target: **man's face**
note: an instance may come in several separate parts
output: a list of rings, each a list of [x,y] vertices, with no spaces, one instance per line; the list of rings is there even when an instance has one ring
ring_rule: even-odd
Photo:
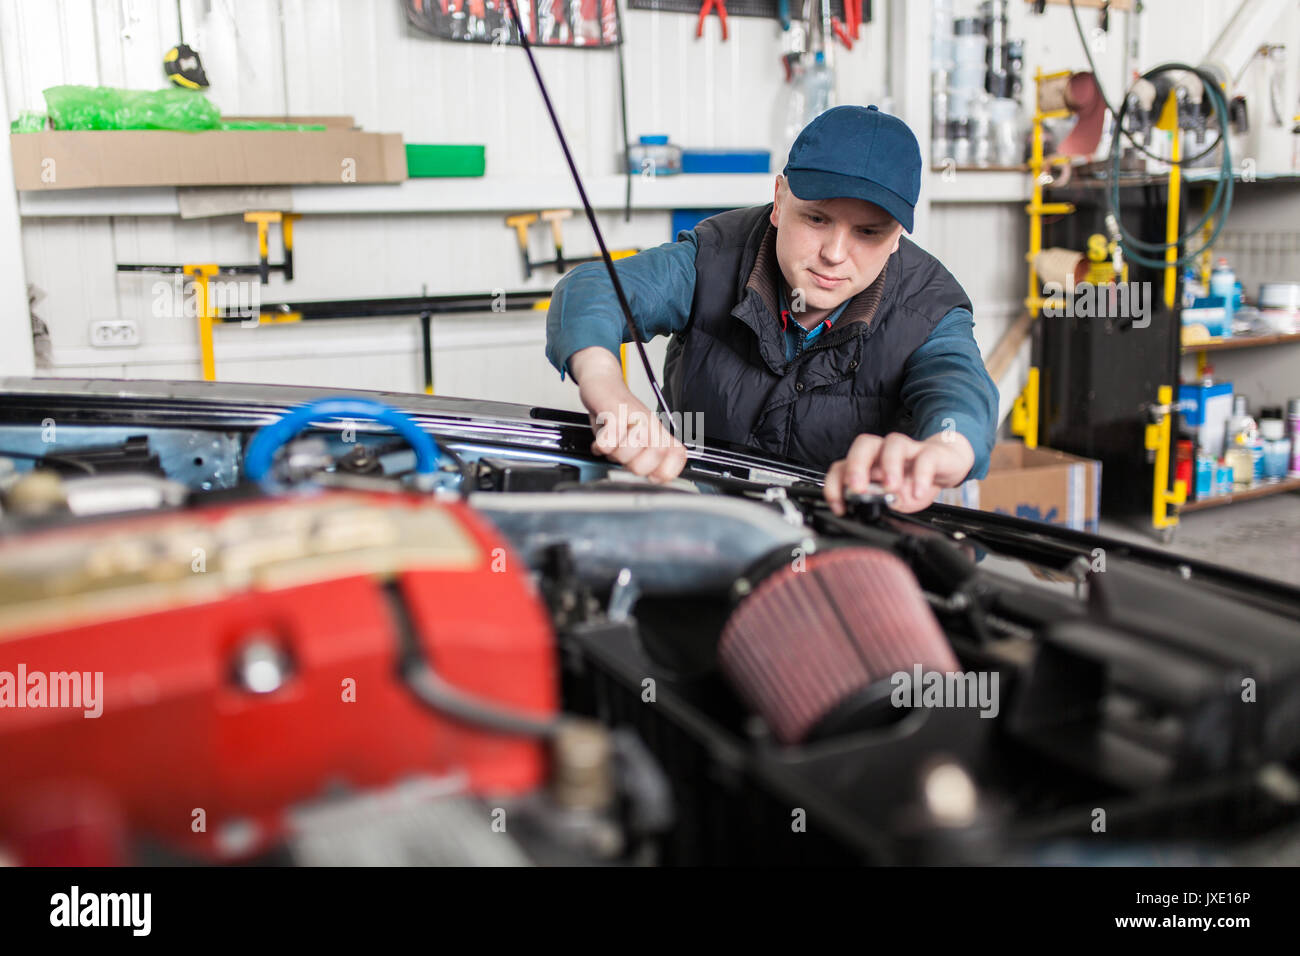
[[[778,176],[771,222],[777,229],[776,249],[779,265],[791,290],[802,290],[805,310],[820,312],[832,310],[873,283],[898,245],[903,226],[881,207],[863,200],[848,198],[802,201],[791,192],[783,177]]]

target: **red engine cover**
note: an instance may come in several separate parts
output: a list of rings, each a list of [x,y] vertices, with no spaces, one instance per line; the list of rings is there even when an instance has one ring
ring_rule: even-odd
[[[524,567],[491,527],[464,505],[416,496],[336,492],[144,517],[26,535],[0,544],[0,580],[10,579],[0,599],[0,838],[27,863],[104,862],[126,837],[149,836],[177,849],[221,859],[257,852],[284,834],[284,811],[342,788],[370,788],[410,775],[464,775],[467,790],[478,793],[516,793],[535,788],[546,774],[546,753],[538,741],[478,731],[440,718],[419,703],[398,676],[400,618],[392,602],[403,601],[421,650],[436,672],[458,688],[512,709],[549,717],[558,707],[551,626]],[[251,640],[279,647],[289,662],[288,678],[278,690],[255,694],[236,679],[236,659]],[[69,679],[52,678],[42,707],[33,675],[102,673],[102,715],[87,718],[84,707],[48,706],[72,699]],[[60,702],[50,690],[57,681],[66,692]],[[79,839],[76,828],[90,825],[94,834]],[[181,573],[167,561],[191,562]]]

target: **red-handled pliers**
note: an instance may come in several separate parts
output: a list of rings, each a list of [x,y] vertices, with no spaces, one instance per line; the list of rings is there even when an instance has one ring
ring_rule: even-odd
[[[728,40],[727,15],[725,0],[704,0],[697,23],[696,38],[702,37],[705,19],[712,10],[716,9],[721,24],[722,40]]]
[[[845,49],[853,49],[853,34],[849,32],[849,25],[843,21],[838,17],[831,17],[831,33],[835,34],[837,39],[843,44]]]
[[[852,50],[853,46],[853,41],[848,27],[837,17],[832,17],[831,21],[833,34],[839,39],[848,50]]]

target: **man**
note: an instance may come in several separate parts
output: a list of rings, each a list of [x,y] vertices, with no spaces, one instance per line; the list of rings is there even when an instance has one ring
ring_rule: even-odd
[[[843,514],[845,492],[864,492],[871,480],[893,493],[898,511],[917,511],[930,505],[940,490],[986,474],[996,426],[997,389],[986,373],[972,331],[971,304],[958,283],[938,261],[901,235],[912,230],[922,168],[918,143],[904,122],[873,107],[841,106],[821,114],[800,133],[776,182],[773,204],[717,214],[670,242],[617,263],[618,273],[642,336],[672,334],[665,370],[666,397],[673,412],[701,415],[706,434],[828,469],[824,494],[836,514]],[[654,481],[669,481],[685,467],[685,449],[624,385],[617,346],[631,339],[604,265],[591,262],[574,270],[557,284],[547,318],[547,356],[555,367],[574,376],[596,432],[593,450]]]

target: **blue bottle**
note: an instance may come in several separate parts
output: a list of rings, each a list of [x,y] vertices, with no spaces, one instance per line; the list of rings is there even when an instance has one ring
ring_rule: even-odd
[[[1195,476],[1195,497],[1199,500],[1214,495],[1216,461],[1207,454],[1199,454],[1196,459]]]
[[[1210,278],[1210,295],[1220,297],[1224,299],[1225,316],[1223,337],[1232,337],[1232,319],[1234,310],[1233,306],[1237,282],[1235,274],[1228,264],[1226,258],[1219,257]]]

